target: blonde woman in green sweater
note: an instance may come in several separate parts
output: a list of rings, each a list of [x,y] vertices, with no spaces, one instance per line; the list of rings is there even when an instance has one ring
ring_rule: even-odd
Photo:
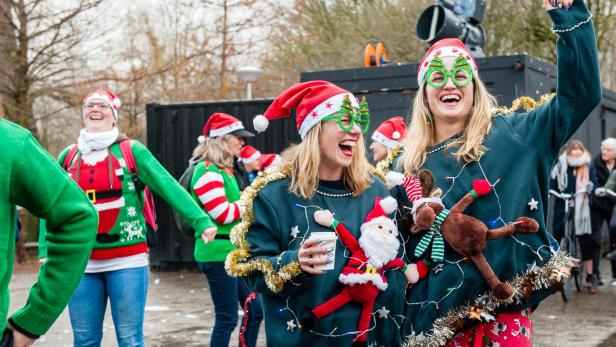
[[[233,161],[239,155],[244,143],[244,137],[250,137],[254,135],[245,130],[242,122],[230,115],[222,113],[214,113],[209,118],[199,139],[200,144],[194,150],[193,157],[201,161],[195,166],[191,184],[193,197],[200,203],[217,225],[217,233],[214,239],[210,240],[195,234],[196,240],[194,255],[202,272],[206,275],[215,309],[216,319],[210,343],[211,346],[227,346],[238,319],[238,302],[243,308],[250,293],[249,287],[241,280],[230,276],[225,272],[224,263],[226,256],[234,247],[229,238],[230,231],[240,220],[240,209],[239,205],[240,189],[233,172]],[[262,319],[262,310],[260,297],[248,302],[248,308],[242,326],[246,328],[243,335],[247,346],[251,347],[256,345],[260,323]]]

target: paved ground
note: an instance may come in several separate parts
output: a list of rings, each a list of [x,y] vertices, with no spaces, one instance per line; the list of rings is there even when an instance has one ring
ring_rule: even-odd
[[[194,346],[207,346],[213,324],[213,310],[205,279],[200,273],[182,272],[169,272],[165,273],[151,272],[145,325],[144,325],[147,346],[175,347]],[[609,282],[604,286],[600,287],[599,294],[592,296],[584,292],[575,294],[571,302],[564,304],[559,295],[555,295],[543,303],[533,315],[534,333],[534,346],[580,347],[585,346],[616,347],[616,287],[610,286]],[[12,299],[11,312],[24,303],[30,286],[36,279],[36,268],[32,266],[20,266],[16,271],[10,286]],[[66,310],[50,331],[34,345],[39,346],[48,346],[59,347],[72,345],[72,335]],[[113,324],[108,310],[105,326],[103,346],[116,346]],[[258,342],[261,347],[265,345],[263,328]],[[231,344],[237,346],[237,328]],[[603,274],[609,274],[608,264],[604,264]]]

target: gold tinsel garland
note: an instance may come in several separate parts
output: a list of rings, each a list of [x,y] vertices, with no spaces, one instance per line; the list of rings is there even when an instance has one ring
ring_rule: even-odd
[[[548,101],[555,96],[555,93],[549,93],[541,96],[538,102],[532,98],[527,96],[523,96],[518,98],[514,100],[511,107],[499,107],[495,108],[494,112],[506,115],[513,113],[522,107],[526,112],[528,112],[538,107],[544,103]]]
[[[451,309],[445,316],[435,320],[430,331],[425,334],[416,335],[413,333],[407,336],[404,346],[409,347],[433,347],[445,345],[463,324],[470,319],[475,319],[478,314],[484,317],[490,317],[501,306],[524,301],[527,292],[551,288],[556,284],[560,283],[562,279],[568,277],[568,269],[577,263],[576,259],[570,257],[564,252],[559,251],[544,265],[540,267],[535,267],[507,281],[514,289],[514,294],[510,299],[500,300],[489,291],[475,299],[474,302]]]
[[[396,158],[398,157],[402,150],[402,145],[398,145],[393,149],[391,151],[385,159],[377,163],[376,167],[373,173],[378,177],[384,182],[386,183],[386,176],[389,171],[391,166]]]
[[[271,182],[288,177],[291,173],[291,167],[283,167],[276,170],[257,176],[251,185],[245,189],[240,198],[240,204],[242,211],[242,221],[231,229],[230,240],[237,248],[228,254],[225,263],[225,268],[228,274],[235,277],[246,276],[258,271],[262,273],[266,284],[269,289],[276,293],[282,291],[285,283],[301,273],[299,262],[293,262],[281,267],[277,272],[270,262],[264,259],[257,259],[247,260],[250,256],[250,251],[249,246],[246,240],[246,234],[250,226],[254,220],[253,207],[253,202],[259,191]]]

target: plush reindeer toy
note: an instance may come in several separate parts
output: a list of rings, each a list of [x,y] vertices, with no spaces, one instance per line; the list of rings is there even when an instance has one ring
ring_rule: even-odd
[[[398,227],[400,232],[409,232],[414,235],[426,230],[421,238],[414,252],[415,257],[423,257],[435,264],[444,260],[445,242],[456,252],[474,263],[496,296],[501,299],[510,298],[514,292],[512,287],[498,278],[483,255],[483,251],[489,240],[499,239],[517,232],[522,233],[534,233],[538,230],[539,226],[536,220],[526,217],[520,217],[510,224],[494,229],[490,229],[479,219],[463,214],[464,210],[479,197],[486,195],[491,191],[491,185],[487,180],[479,179],[473,182],[471,191],[466,194],[449,209],[446,209],[440,198],[441,194],[441,189],[434,189],[434,178],[430,170],[420,170],[416,177],[406,177],[397,173],[390,172],[387,177],[389,186],[402,185],[406,192],[409,199],[413,204],[411,210],[399,220]]]

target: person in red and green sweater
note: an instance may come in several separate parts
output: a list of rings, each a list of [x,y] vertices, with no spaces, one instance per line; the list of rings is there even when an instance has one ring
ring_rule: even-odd
[[[298,320],[319,305],[339,294],[341,290],[340,276],[351,255],[350,249],[337,240],[329,251],[335,250],[335,256],[325,256],[328,252],[314,232],[332,232],[313,219],[315,211],[328,209],[346,227],[353,238],[362,240],[362,224],[373,208],[376,199],[388,197],[389,193],[383,182],[369,172],[370,166],[366,158],[363,134],[369,122],[367,103],[358,101],[351,93],[327,81],[311,81],[294,85],[279,95],[264,114],[255,118],[255,130],[264,131],[270,119],[286,117],[295,109],[298,131],[303,141],[283,151],[283,165],[262,175],[241,195],[246,207],[242,222],[233,229],[231,237],[238,249],[231,252],[226,260],[227,270],[231,275],[245,277],[252,287],[263,295],[266,338],[268,346],[342,346],[361,345],[400,346],[402,342],[398,327],[402,322],[406,284],[405,276],[400,270],[388,269],[383,271],[387,288],[379,292],[369,316],[369,328],[358,332],[358,323],[361,318],[361,305],[355,304],[343,305],[333,313],[319,319],[312,328],[301,325]],[[370,238],[370,250],[388,243],[381,238]],[[360,270],[369,275],[374,268],[364,263]],[[329,270],[321,269],[326,262]]]
[[[137,187],[129,172],[125,158],[120,148],[120,142],[129,140],[137,171],[137,178],[166,201],[205,238],[213,239],[217,228],[210,218],[195,202],[190,195],[160,164],[145,146],[120,134],[116,126],[120,101],[116,95],[106,89],[97,89],[87,94],[83,101],[83,120],[86,128],[81,130],[77,143],[78,152],[66,164],[68,173],[88,195],[99,214],[99,224],[94,247],[83,278],[69,304],[69,310],[75,346],[88,346],[99,345],[102,338],[102,328],[107,302],[109,298],[118,346],[143,346],[143,323],[148,280],[148,259],[146,239],[146,225],[142,210],[143,192]],[[58,161],[63,164],[72,146],[60,154]]]
[[[198,137],[200,143],[194,150],[193,157],[199,161],[195,167],[191,181],[193,198],[200,203],[208,214],[216,223],[218,230],[213,241],[196,234],[194,256],[207,280],[215,310],[215,322],[210,342],[210,346],[228,346],[231,334],[237,325],[238,315],[238,304],[246,308],[240,339],[245,339],[246,346],[252,347],[256,346],[260,324],[262,320],[262,307],[260,297],[254,297],[245,282],[229,276],[224,270],[224,261],[227,255],[234,247],[229,238],[229,232],[240,220],[240,189],[233,170],[234,159],[239,156],[244,144],[244,138],[255,136],[246,130],[241,121],[230,115],[223,113],[215,113],[210,116],[203,129],[203,136]]]
[[[2,257],[0,264],[0,332],[4,332],[4,339],[13,339],[13,346],[30,346],[36,338],[45,333],[64,309],[83,274],[93,244],[97,226],[97,216],[96,211],[83,192],[66,174],[47,152],[43,149],[28,131],[15,124],[5,120],[0,120],[0,194],[0,246]],[[48,260],[40,269],[37,282],[32,287],[26,305],[11,316],[9,320],[9,331],[5,332],[9,299],[8,285],[12,273],[14,256],[16,204],[22,206],[38,217],[47,219],[48,251]]]

